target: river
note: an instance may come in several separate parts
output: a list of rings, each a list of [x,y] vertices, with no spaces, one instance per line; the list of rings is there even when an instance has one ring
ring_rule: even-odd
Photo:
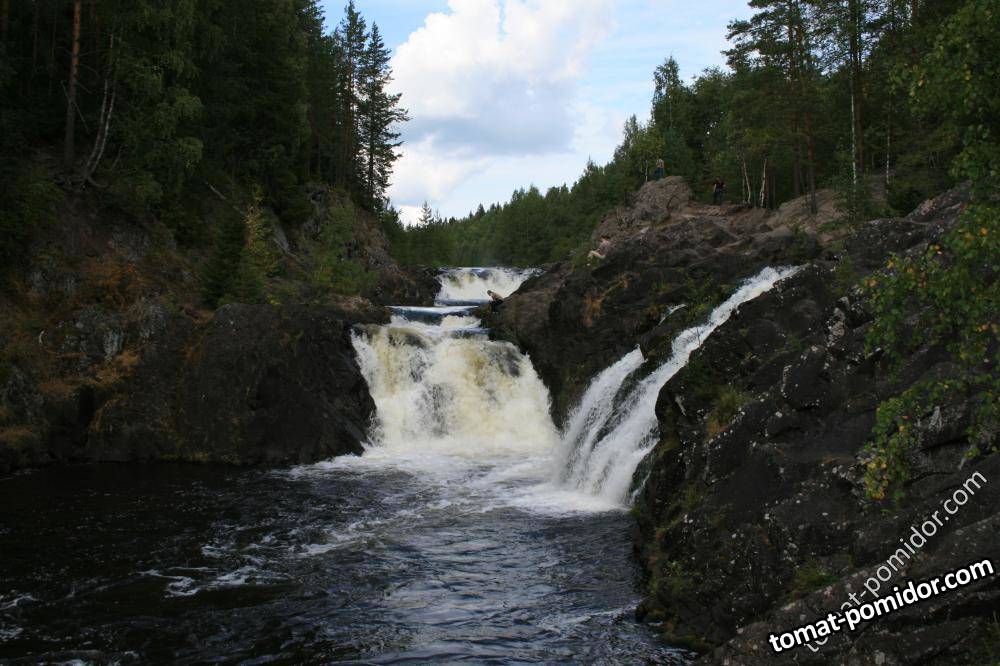
[[[631,555],[630,518],[623,509],[581,493],[561,489],[551,481],[559,436],[548,417],[545,389],[524,357],[509,345],[489,341],[467,310],[491,287],[508,294],[526,275],[516,271],[455,271],[443,275],[440,308],[396,310],[392,325],[359,333],[355,342],[381,412],[367,455],[276,471],[188,465],[93,465],[35,471],[0,480],[0,660],[88,663],[193,662],[302,663],[683,663],[682,654],[665,646],[631,618],[641,582]]]
[[[192,465],[94,465],[32,471],[0,480],[0,660],[61,663],[530,663],[685,663],[690,655],[662,644],[652,630],[632,620],[643,582],[632,556],[630,502],[637,467],[656,441],[655,396],[706,335],[742,304],[790,273],[766,268],[714,311],[708,322],[679,334],[671,359],[651,369],[636,350],[595,376],[563,433],[550,421],[548,392],[527,358],[509,343],[491,340],[472,311],[482,303],[487,288],[510,294],[530,273],[511,269],[454,269],[442,273],[438,304],[432,308],[394,307],[391,324],[358,328],[353,343],[378,410],[366,453],[290,469],[264,470]]]

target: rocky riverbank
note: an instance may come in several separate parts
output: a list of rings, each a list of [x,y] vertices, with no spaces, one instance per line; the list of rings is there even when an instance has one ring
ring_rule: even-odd
[[[817,651],[805,647],[775,655],[767,635],[791,630],[840,608],[894,554],[915,525],[921,525],[958,490],[974,491],[966,505],[893,572],[894,581],[933,577],[999,552],[1000,453],[974,451],[967,432],[975,395],[937,405],[916,422],[921,444],[904,455],[913,475],[896,501],[873,501],[865,494],[863,447],[870,437],[880,403],[926,378],[950,378],[955,372],[942,348],[923,348],[892,372],[885,356],[864,346],[873,315],[856,284],[885,265],[889,253],[921,252],[955,223],[969,196],[961,189],[936,198],[905,218],[876,220],[854,230],[803,214],[799,201],[776,213],[696,204],[679,178],[648,184],[629,207],[610,215],[598,230],[612,236],[613,250],[596,269],[564,262],[521,288],[494,323],[528,352],[553,392],[555,417],[563,418],[592,375],[638,344],[654,363],[677,331],[696,319],[736,281],[765,265],[802,265],[802,271],[740,309],[715,332],[663,388],[656,407],[661,438],[642,470],[650,475],[633,508],[638,522],[636,550],[649,575],[648,594],[637,615],[658,627],[669,642],[697,647],[706,663],[987,663],[999,653],[995,610],[1000,599],[998,578],[986,579],[835,638]],[[967,487],[969,478],[978,473],[979,487]]]
[[[0,298],[0,474],[25,467],[65,462],[153,460],[223,461],[242,464],[311,462],[344,452],[357,452],[374,407],[357,367],[349,337],[351,324],[384,322],[388,316],[383,303],[429,304],[438,286],[433,272],[403,269],[389,256],[387,239],[372,216],[345,206],[336,193],[318,186],[308,190],[314,213],[298,227],[286,229],[271,215],[267,250],[275,259],[265,289],[271,304],[243,305],[233,303],[214,310],[204,296],[214,260],[211,255],[178,245],[176,232],[159,219],[138,220],[103,206],[96,194],[68,195],[57,206],[59,224],[41,232],[16,271],[5,273]],[[345,252],[370,277],[360,296],[346,297],[322,291],[315,250],[332,218],[353,210]],[[200,202],[205,216],[233,217],[232,204],[213,197]]]

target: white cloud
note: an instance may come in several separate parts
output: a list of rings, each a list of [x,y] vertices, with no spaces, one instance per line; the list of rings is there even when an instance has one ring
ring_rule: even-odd
[[[566,154],[578,148],[581,127],[600,123],[598,110],[582,108],[576,97],[589,52],[610,30],[614,0],[506,0],[501,7],[500,0],[449,0],[450,13],[434,13],[397,49],[392,64],[397,89],[412,119],[403,129],[405,142],[401,160],[397,163],[391,195],[409,221],[411,210],[426,198],[434,204],[448,198],[462,183],[503,163],[506,170],[530,156]],[[572,173],[578,173],[583,164],[572,164]]]

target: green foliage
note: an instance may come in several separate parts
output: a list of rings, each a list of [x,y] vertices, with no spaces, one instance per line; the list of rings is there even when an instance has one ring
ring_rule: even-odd
[[[729,426],[745,404],[750,400],[750,396],[731,385],[727,384],[719,387],[712,410],[708,414],[706,418],[706,426],[709,439],[713,438],[724,431]]]
[[[389,53],[374,25],[370,31],[351,0],[338,30],[328,34],[318,0],[175,1],[107,0],[84,10],[76,114],[78,163],[65,180],[75,187],[100,186],[115,205],[137,217],[177,213],[177,202],[205,195],[205,182],[230,184],[238,191],[259,183],[262,203],[287,223],[303,222],[313,210],[302,186],[309,180],[340,187],[366,208],[382,209],[398,144],[397,125],[407,119],[398,95],[389,94]],[[62,90],[68,70],[69,5],[39,2],[13,4],[8,37],[0,48],[0,142],[4,153],[18,154],[26,147],[57,146],[62,139],[66,100]]]
[[[56,204],[60,199],[60,190],[39,165],[15,162],[0,165],[0,200],[3,204],[0,208],[0,261],[5,267],[14,265],[24,248],[38,230],[54,221]]]
[[[994,193],[1000,185],[1000,47],[1000,7],[992,0],[968,0],[962,7],[944,22],[931,47],[920,63],[913,67],[910,94],[916,108],[921,114],[942,117],[961,134],[961,150],[952,166],[956,177],[971,179],[978,194]]]
[[[240,265],[245,241],[245,227],[239,218],[234,219],[227,216],[214,228],[214,236],[210,258],[205,269],[204,282],[205,286],[204,299],[212,307],[219,305],[223,300],[224,295],[232,291],[230,284]]]
[[[317,242],[310,252],[312,261],[315,266],[310,279],[311,283],[320,290],[340,295],[357,295],[373,284],[377,276],[373,271],[366,271],[356,258],[350,257],[349,247],[353,240],[354,225],[356,220],[356,212],[350,202],[330,209],[329,217]]]
[[[849,254],[843,253],[833,270],[833,283],[835,293],[842,294],[846,294],[858,283],[860,276],[854,264],[853,260]]]
[[[276,274],[281,264],[272,240],[274,222],[261,207],[259,192],[246,210],[242,218],[225,223],[216,238],[205,276],[206,300],[213,305],[235,302],[242,303],[259,303],[268,300],[267,289],[267,279]]]
[[[795,573],[790,594],[792,598],[799,598],[813,592],[824,588],[837,580],[837,576],[828,571],[814,558],[809,557],[798,568]]]
[[[824,186],[837,189],[846,223],[855,224],[888,213],[907,213],[923,200],[955,184],[948,167],[961,150],[953,175],[988,182],[995,177],[998,129],[996,60],[997,10],[986,0],[939,0],[929,3],[810,0],[753,0],[751,18],[730,23],[729,70],[709,69],[689,83],[682,80],[677,63],[669,57],[653,72],[654,90],[649,121],[630,117],[612,161],[602,167],[591,163],[572,187],[552,188],[543,195],[532,188],[516,190],[510,201],[431,228],[419,226],[402,231],[393,245],[394,255],[405,263],[534,265],[578,256],[599,221],[645,181],[657,159],[664,158],[668,174],[685,176],[698,198],[709,201],[716,176],[728,183],[726,199],[770,208]],[[950,102],[958,94],[962,104]]]
[[[273,230],[272,222],[261,211],[259,194],[247,210],[243,220],[243,244],[236,265],[236,269],[220,302],[260,303],[266,300],[266,280],[278,270],[279,262],[272,242]]]
[[[867,341],[869,350],[882,349],[896,367],[922,345],[943,346],[957,369],[957,377],[950,380],[935,380],[918,383],[880,406],[872,438],[865,451],[867,491],[871,497],[882,499],[889,488],[910,478],[904,455],[920,441],[919,420],[937,407],[964,396],[977,405],[968,434],[973,447],[969,455],[977,455],[980,446],[996,446],[992,439],[1000,426],[1000,375],[996,367],[998,346],[1000,342],[1000,301],[997,281],[1000,273],[1000,206],[983,204],[968,207],[957,225],[918,256],[891,257],[882,275],[869,278],[865,284],[875,316]]]

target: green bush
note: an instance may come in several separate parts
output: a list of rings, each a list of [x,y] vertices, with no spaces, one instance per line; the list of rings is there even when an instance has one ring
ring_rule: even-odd
[[[21,162],[0,167],[0,259],[4,267],[13,265],[38,230],[54,221],[56,206],[62,196],[61,190],[41,167],[30,163]]]
[[[723,432],[730,424],[745,404],[750,400],[750,396],[730,384],[719,387],[714,406],[707,416],[706,421],[707,434],[710,439]]]
[[[880,405],[872,437],[864,451],[866,488],[870,497],[882,500],[890,488],[911,478],[904,455],[919,442],[918,421],[936,407],[961,398],[970,400],[976,409],[967,434],[972,444],[969,455],[978,455],[984,446],[996,447],[994,439],[1000,423],[1000,375],[996,367],[996,351],[1000,342],[1000,301],[997,280],[1000,269],[1000,206],[981,204],[968,207],[957,225],[921,254],[909,257],[892,256],[882,274],[868,278],[864,285],[875,313],[866,344],[870,352],[882,348],[895,368],[919,348],[926,345],[944,347],[958,372],[953,379],[922,381]]]
[[[357,215],[355,208],[349,201],[330,209],[322,231],[318,240],[310,252],[314,268],[310,277],[312,284],[318,289],[340,295],[358,295],[373,283],[377,276],[375,272],[365,270],[361,263],[355,258],[350,256],[350,247],[353,242]]]

